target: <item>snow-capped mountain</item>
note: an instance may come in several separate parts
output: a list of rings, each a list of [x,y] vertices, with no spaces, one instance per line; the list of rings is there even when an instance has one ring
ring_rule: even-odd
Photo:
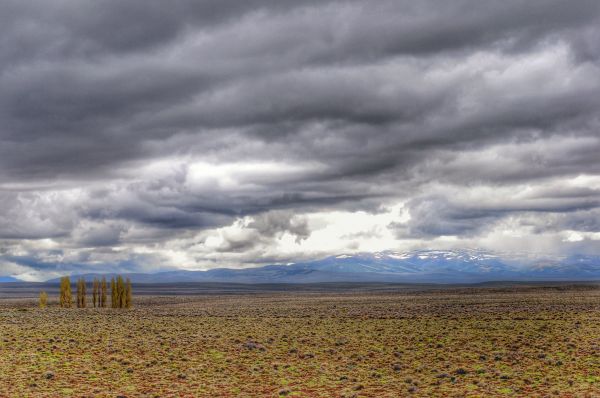
[[[461,283],[495,281],[536,281],[553,280],[589,281],[600,280],[600,256],[567,256],[561,257],[525,254],[504,254],[487,252],[482,250],[417,250],[406,252],[387,251],[374,253],[342,254],[325,258],[320,260],[283,265],[270,265],[256,268],[234,269],[223,268],[204,271],[173,271],[154,274],[131,274],[127,275],[135,282],[142,283],[179,282],[226,282],[249,283],[303,283],[326,282],[387,282],[410,283]],[[85,275],[87,280],[99,275]]]
[[[399,252],[389,251],[351,255],[344,254],[309,263],[316,269],[339,272],[368,272],[402,274],[408,273],[412,274],[449,271],[488,273],[495,271],[502,271],[511,267],[507,264],[497,255],[477,250],[464,250],[460,251],[448,250],[418,250],[409,252]]]
[[[493,253],[480,250],[417,250],[409,252],[395,252],[389,251],[380,253],[338,256],[315,262],[312,266],[322,270],[354,272],[355,271],[385,273],[401,275],[410,280],[435,281],[473,281],[496,280],[545,280],[550,279],[567,280],[600,278],[600,256],[565,256],[561,257],[527,254],[509,254]]]

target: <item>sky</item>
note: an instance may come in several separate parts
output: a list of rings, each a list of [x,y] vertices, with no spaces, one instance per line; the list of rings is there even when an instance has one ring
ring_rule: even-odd
[[[389,250],[476,248],[501,252],[521,251],[557,254],[600,254],[600,3],[596,0],[442,0],[314,1],[57,0],[53,1],[1,0],[0,11],[0,273],[36,282],[72,272],[151,272],[175,268],[201,270],[219,267],[244,267],[315,259],[335,254]]]

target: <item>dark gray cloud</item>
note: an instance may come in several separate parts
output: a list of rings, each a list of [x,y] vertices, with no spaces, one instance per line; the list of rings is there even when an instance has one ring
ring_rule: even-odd
[[[90,264],[90,258],[67,260],[95,248],[105,254],[94,263],[133,264],[141,258],[154,266],[192,266],[218,262],[220,253],[230,253],[235,264],[285,257],[274,247],[288,236],[301,247],[322,224],[308,222],[305,215],[338,211],[384,213],[387,206],[403,202],[411,220],[392,219],[388,222],[400,245],[404,239],[434,239],[447,235],[477,239],[513,219],[532,234],[578,232],[593,245],[598,225],[583,219],[599,209],[598,178],[600,174],[600,3],[594,0],[475,1],[267,1],[59,1],[5,1],[0,4],[0,195],[0,249],[38,258],[42,264]],[[340,233],[346,236],[384,236],[382,231],[370,225],[365,230]],[[529,186],[540,198],[521,199]],[[236,224],[243,232],[218,231]],[[195,255],[172,254],[194,249]],[[63,250],[62,258],[50,251]]]
[[[497,223],[507,218],[516,217],[520,225],[533,227],[536,232],[571,230],[589,232],[598,232],[600,224],[596,220],[596,214],[600,208],[600,189],[592,189],[584,187],[572,188],[557,186],[552,186],[531,190],[522,196],[517,188],[511,197],[500,190],[496,198],[493,191],[487,191],[473,197],[463,197],[455,190],[449,190],[449,195],[433,195],[413,198],[405,204],[411,220],[404,222],[393,222],[388,226],[401,238],[420,238],[429,239],[441,236],[474,236],[488,232],[497,226]]]

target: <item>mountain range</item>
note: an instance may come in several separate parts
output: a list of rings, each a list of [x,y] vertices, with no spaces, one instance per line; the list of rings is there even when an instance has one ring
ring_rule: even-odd
[[[176,270],[151,274],[137,273],[123,274],[135,283],[215,282],[244,283],[307,283],[330,282],[387,282],[410,283],[473,283],[491,281],[585,281],[600,280],[600,256],[578,255],[564,256],[560,257],[528,254],[501,254],[478,250],[417,250],[406,252],[386,251],[373,253],[343,254],[314,261],[302,262],[285,265],[271,265],[242,269],[220,268],[203,271]],[[111,278],[113,274],[85,274],[80,276],[87,280],[104,276]]]

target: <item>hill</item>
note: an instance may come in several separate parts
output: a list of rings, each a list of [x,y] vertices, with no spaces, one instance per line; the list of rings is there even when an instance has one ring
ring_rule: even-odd
[[[384,282],[407,283],[473,283],[489,281],[539,281],[592,280],[600,279],[600,256],[574,256],[556,257],[525,254],[521,255],[504,255],[478,250],[419,250],[407,252],[399,252],[389,251],[349,255],[343,254],[309,262],[296,263],[289,265],[269,265],[260,267],[239,269],[220,268],[203,271],[176,270],[151,274],[136,273],[124,274],[136,283],[214,282],[237,283],[306,283],[329,282]],[[111,278],[113,274],[86,274],[81,276],[88,279],[105,276]]]

